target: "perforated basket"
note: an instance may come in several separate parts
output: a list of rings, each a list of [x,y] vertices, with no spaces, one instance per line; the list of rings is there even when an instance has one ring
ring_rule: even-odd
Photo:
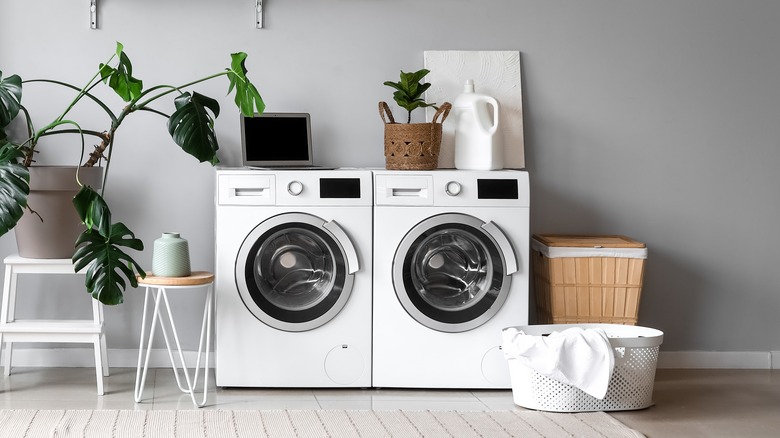
[[[607,333],[615,355],[615,367],[604,399],[598,399],[573,386],[543,376],[516,359],[508,359],[514,401],[517,405],[531,409],[556,412],[576,412],[634,410],[647,408],[652,405],[652,394],[659,349],[663,339],[663,333],[658,330],[646,327],[611,324],[555,324],[514,327],[528,335],[541,336],[572,327],[591,328],[601,328]]]

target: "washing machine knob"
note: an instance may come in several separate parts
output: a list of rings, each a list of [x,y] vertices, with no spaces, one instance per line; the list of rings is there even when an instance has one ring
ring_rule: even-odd
[[[462,188],[461,184],[455,181],[449,181],[445,186],[445,193],[450,196],[455,196],[459,195],[462,189]]]
[[[301,194],[304,188],[303,184],[299,181],[295,180],[288,183],[287,190],[289,194],[293,196],[297,196]]]

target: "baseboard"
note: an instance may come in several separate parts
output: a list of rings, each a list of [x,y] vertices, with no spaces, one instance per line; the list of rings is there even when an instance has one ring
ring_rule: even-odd
[[[94,352],[93,348],[13,348],[12,367],[95,367]],[[128,368],[135,368],[138,363],[138,349],[107,349],[109,367]],[[149,368],[169,368],[171,364],[167,349],[152,349],[149,359]],[[197,351],[183,351],[184,359],[189,367],[194,367],[197,357]],[[214,359],[212,353],[208,364],[213,367]],[[178,354],[174,353],[175,361],[179,363]],[[3,349],[3,362],[7,350]],[[205,360],[204,353],[201,360]]]
[[[658,368],[663,369],[780,369],[780,351],[757,352],[683,351],[667,352],[661,351],[659,355]],[[13,353],[13,367],[94,367],[94,351],[90,348],[14,348]],[[110,367],[129,368],[136,367],[138,362],[138,349],[108,349],[108,361]],[[152,349],[148,365],[153,368],[170,368],[170,360],[166,349]],[[184,351],[184,357],[188,365],[192,366],[197,358],[197,351]],[[209,366],[213,366],[214,360],[212,353]],[[201,360],[205,360],[204,354]]]
[[[685,351],[667,352],[661,351],[659,355],[658,368],[665,369],[775,369],[780,368],[780,352],[764,352],[760,351],[752,352],[717,351]]]
[[[771,369],[780,369],[780,351],[772,351],[770,352],[771,362]]]

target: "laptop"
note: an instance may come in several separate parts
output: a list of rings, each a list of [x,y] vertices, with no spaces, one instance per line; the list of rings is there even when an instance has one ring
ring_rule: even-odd
[[[265,112],[251,117],[241,116],[242,164],[250,168],[299,170],[314,169],[323,169],[323,167],[313,165],[310,117],[309,113],[295,113]]]

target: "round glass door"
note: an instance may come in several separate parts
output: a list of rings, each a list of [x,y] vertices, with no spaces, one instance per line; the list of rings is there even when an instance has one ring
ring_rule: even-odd
[[[393,265],[393,282],[398,299],[409,315],[422,324],[433,329],[446,332],[461,332],[470,330],[484,324],[497,313],[506,299],[511,279],[506,273],[506,263],[500,247],[490,233],[483,228],[484,222],[471,216],[460,214],[443,214],[428,218],[417,225],[403,238],[396,252]]]
[[[348,273],[347,258],[344,247],[352,248],[351,242],[339,242],[325,226],[326,222],[318,217],[301,213],[288,213],[273,217],[261,223],[249,234],[240,248],[236,263],[236,277],[238,290],[245,305],[255,317],[269,326],[286,331],[305,331],[319,327],[331,320],[345,306],[352,289],[353,275]]]

